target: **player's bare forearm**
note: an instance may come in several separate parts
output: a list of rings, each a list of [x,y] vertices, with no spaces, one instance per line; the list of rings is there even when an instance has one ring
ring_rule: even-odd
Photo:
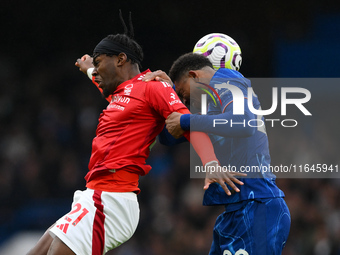
[[[79,69],[80,71],[87,75],[87,70],[94,67],[93,64],[93,58],[87,54],[86,54],[79,58],[78,58],[75,64]]]
[[[168,117],[165,122],[166,123],[166,127],[168,131],[171,135],[177,139],[183,136],[184,132],[185,132],[181,127],[180,122],[180,118],[182,114],[178,112],[172,112]]]

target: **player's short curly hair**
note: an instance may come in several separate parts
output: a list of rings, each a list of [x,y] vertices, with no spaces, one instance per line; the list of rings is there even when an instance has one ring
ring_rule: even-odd
[[[175,61],[174,62],[169,72],[169,77],[171,78],[172,82],[177,82],[181,79],[182,79],[185,74],[191,70],[199,70],[205,67],[209,67],[213,68],[213,66],[209,59],[204,56],[200,54],[194,53],[190,52],[192,53],[187,53],[181,56]]]
[[[128,35],[126,34],[117,34],[113,35],[109,35],[103,39],[106,39],[119,44],[123,46],[129,50],[135,55],[136,59],[133,59],[128,57],[128,59],[130,59],[132,64],[136,63],[140,66],[144,56],[142,48],[137,42]],[[101,53],[96,52],[92,55],[94,59],[100,55]],[[108,56],[112,56],[117,54],[112,53],[114,54],[105,54]]]

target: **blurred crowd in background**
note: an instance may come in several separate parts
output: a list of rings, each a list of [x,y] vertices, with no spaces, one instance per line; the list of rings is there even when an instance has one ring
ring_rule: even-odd
[[[12,29],[3,31],[0,65],[0,158],[0,246],[18,231],[29,230],[43,231],[62,215],[69,211],[74,191],[85,187],[85,179],[92,143],[100,111],[106,107],[106,102],[87,77],[78,71],[74,65],[75,59],[86,53],[90,53],[97,42],[109,33],[121,32],[121,29],[103,29],[98,20],[90,18],[90,6],[77,8],[67,5],[66,11],[61,11],[60,7],[52,6],[40,16],[32,14],[25,19],[34,6],[28,6],[22,1],[22,8],[13,7],[13,2],[4,5],[5,14],[0,16]],[[296,78],[301,70],[301,77],[338,77],[340,49],[338,45],[340,22],[338,5],[333,1],[325,1],[321,4],[302,1],[290,1],[275,5],[261,0],[259,9],[253,4],[233,3],[238,13],[229,9],[227,3],[218,3],[214,17],[219,24],[206,23],[199,12],[187,16],[183,10],[189,7],[189,1],[176,6],[172,1],[152,5],[159,22],[164,27],[156,27],[151,14],[143,16],[132,8],[138,42],[145,48],[145,68],[168,70],[173,60],[183,53],[191,50],[196,41],[206,33],[219,32],[231,35],[241,46],[243,57],[242,73],[248,77],[288,77],[293,73]],[[141,193],[139,197],[141,212],[140,223],[133,238],[116,250],[114,254],[154,255],[163,254],[199,255],[208,253],[212,239],[212,230],[216,217],[223,211],[223,207],[202,207],[203,179],[190,179],[189,166],[189,144],[166,147],[158,143],[153,149],[147,162],[153,166],[150,174],[140,179]],[[340,178],[325,179],[279,178],[276,183],[285,192],[292,219],[290,235],[283,255],[340,255]],[[340,91],[330,91],[310,105],[313,115],[309,120],[303,119],[299,126],[289,131],[279,128],[267,128],[273,165],[301,163],[339,164],[339,146],[340,136],[337,128],[340,124],[338,112],[340,102],[333,96]],[[120,27],[117,14],[118,6],[112,5],[112,10],[102,17]],[[183,40],[183,32],[175,33],[180,28],[186,29],[189,37]],[[101,2],[95,12],[102,13],[106,4]],[[332,110],[323,111],[325,100]],[[306,56],[306,65],[297,64]],[[316,22],[320,10],[323,18]],[[233,21],[236,25],[228,27],[228,23]],[[216,17],[220,17],[225,23],[221,24]],[[161,38],[170,33],[167,41]],[[307,52],[302,49],[315,49]],[[83,10],[85,17],[79,15]],[[253,26],[248,25],[255,19]],[[260,97],[261,102],[267,100]]]

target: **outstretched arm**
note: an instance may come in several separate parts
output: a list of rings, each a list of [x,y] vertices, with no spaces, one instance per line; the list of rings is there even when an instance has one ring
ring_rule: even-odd
[[[79,67],[79,70],[89,77],[92,81],[96,86],[101,93],[102,93],[102,89],[100,88],[99,87],[98,83],[95,82],[94,77],[93,75],[92,77],[92,72],[94,68],[93,63],[93,59],[90,55],[86,54],[84,55],[76,61],[75,66]],[[109,102],[110,102],[112,96],[110,96],[105,99]]]
[[[226,111],[223,113],[215,115],[210,115],[186,114],[174,113],[169,116],[166,121],[166,126],[170,134],[177,138],[181,131],[186,130],[197,131],[215,134],[220,136],[229,137],[247,137],[253,135],[256,129],[255,126],[248,125],[248,121],[256,119],[256,117],[249,109],[245,99],[245,108],[244,115],[233,115],[232,108],[232,102],[226,107]]]

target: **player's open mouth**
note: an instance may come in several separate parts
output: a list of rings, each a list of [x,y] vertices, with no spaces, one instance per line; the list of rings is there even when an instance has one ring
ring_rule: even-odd
[[[93,80],[98,84],[98,87],[101,87],[102,83],[101,85],[101,80],[97,79]]]

